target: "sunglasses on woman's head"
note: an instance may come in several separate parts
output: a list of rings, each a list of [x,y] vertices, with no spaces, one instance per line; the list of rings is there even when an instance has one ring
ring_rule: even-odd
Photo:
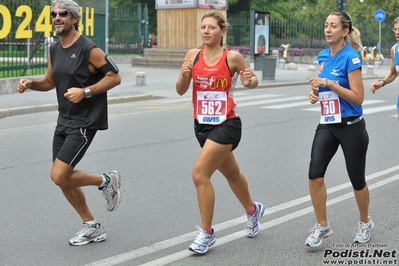
[[[62,10],[58,12],[53,11],[51,12],[51,16],[53,19],[57,17],[58,14],[61,17],[66,17],[68,16],[70,12],[66,10]]]

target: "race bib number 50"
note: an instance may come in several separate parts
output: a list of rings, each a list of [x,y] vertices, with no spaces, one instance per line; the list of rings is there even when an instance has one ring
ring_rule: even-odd
[[[340,106],[339,97],[335,92],[331,91],[326,91],[328,92],[319,92],[319,96],[321,107],[321,115],[320,122],[321,124],[325,124],[340,123],[341,121],[341,113]]]
[[[203,91],[198,91],[197,94],[197,116],[199,123],[204,124],[219,124],[223,123],[226,119],[227,105],[227,96],[225,92]]]

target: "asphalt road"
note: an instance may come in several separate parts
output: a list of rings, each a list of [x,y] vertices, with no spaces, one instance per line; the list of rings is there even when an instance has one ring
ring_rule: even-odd
[[[101,193],[94,187],[83,188],[89,205],[95,217],[106,227],[108,238],[104,242],[78,247],[69,246],[68,241],[82,226],[80,219],[50,179],[52,135],[57,115],[55,111],[6,117],[0,122],[0,165],[2,186],[0,216],[1,233],[0,240],[0,265],[169,265],[200,266],[227,265],[332,265],[331,259],[343,260],[344,265],[376,265],[377,263],[360,264],[360,260],[394,261],[398,248],[397,197],[399,173],[398,128],[395,85],[390,84],[374,95],[366,91],[365,115],[370,141],[366,172],[371,196],[370,214],[376,225],[369,246],[355,246],[351,243],[358,220],[357,208],[346,172],[341,149],[337,153],[328,169],[326,183],[329,189],[328,215],[335,233],[319,247],[312,250],[303,244],[315,220],[308,192],[307,175],[312,137],[319,118],[316,105],[307,104],[308,85],[240,91],[235,93],[239,113],[243,121],[243,138],[235,153],[242,171],[247,177],[254,200],[263,202],[267,207],[260,234],[254,239],[245,238],[244,211],[219,173],[215,173],[212,180],[216,191],[216,203],[214,221],[217,239],[216,244],[205,256],[197,256],[186,249],[196,235],[195,225],[200,223],[194,187],[191,180],[191,169],[200,149],[193,135],[190,100],[189,95],[109,105],[109,130],[98,133],[88,152],[77,168],[97,173],[117,169],[122,173],[122,203],[114,213],[107,212]],[[366,258],[352,255],[363,250],[368,252]],[[381,250],[387,257],[377,257]],[[365,81],[366,88],[370,86],[371,81]]]

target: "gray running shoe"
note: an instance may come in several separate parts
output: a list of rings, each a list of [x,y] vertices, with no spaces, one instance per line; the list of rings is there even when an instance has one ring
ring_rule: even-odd
[[[263,217],[264,216],[265,208],[263,204],[258,202],[254,202],[255,207],[256,209],[253,215],[247,215],[247,220],[248,218],[247,225],[247,237],[252,238],[256,236],[259,232],[261,228],[260,221],[259,223],[259,218]]]
[[[119,189],[121,184],[121,177],[118,171],[114,170],[114,171],[107,173],[102,174],[104,175],[109,179],[109,183],[106,187],[102,188],[103,196],[106,200],[107,202],[106,206],[107,210],[111,212],[112,211],[116,209],[119,205],[121,200],[121,194]]]
[[[104,227],[99,223],[95,223],[95,227],[92,227],[86,223],[84,223],[84,227],[78,232],[77,232],[75,237],[69,240],[70,245],[78,246],[85,245],[91,242],[98,242],[103,241],[106,239],[106,235]]]

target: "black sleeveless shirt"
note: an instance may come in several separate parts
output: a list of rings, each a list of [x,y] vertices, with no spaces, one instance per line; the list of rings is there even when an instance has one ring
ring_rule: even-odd
[[[86,128],[96,130],[103,130],[108,128],[107,96],[106,92],[96,95],[94,95],[90,98],[84,98],[81,102],[74,104],[64,97],[64,93],[71,87],[85,88],[96,83],[105,76],[99,71],[92,73],[89,69],[89,54],[91,49],[98,46],[95,43],[83,35],[81,35],[76,42],[69,47],[65,49],[61,46],[60,42],[55,43],[50,50],[52,69],[52,74],[56,89],[58,104],[58,109],[59,113],[57,123],[64,126],[76,128]]]

